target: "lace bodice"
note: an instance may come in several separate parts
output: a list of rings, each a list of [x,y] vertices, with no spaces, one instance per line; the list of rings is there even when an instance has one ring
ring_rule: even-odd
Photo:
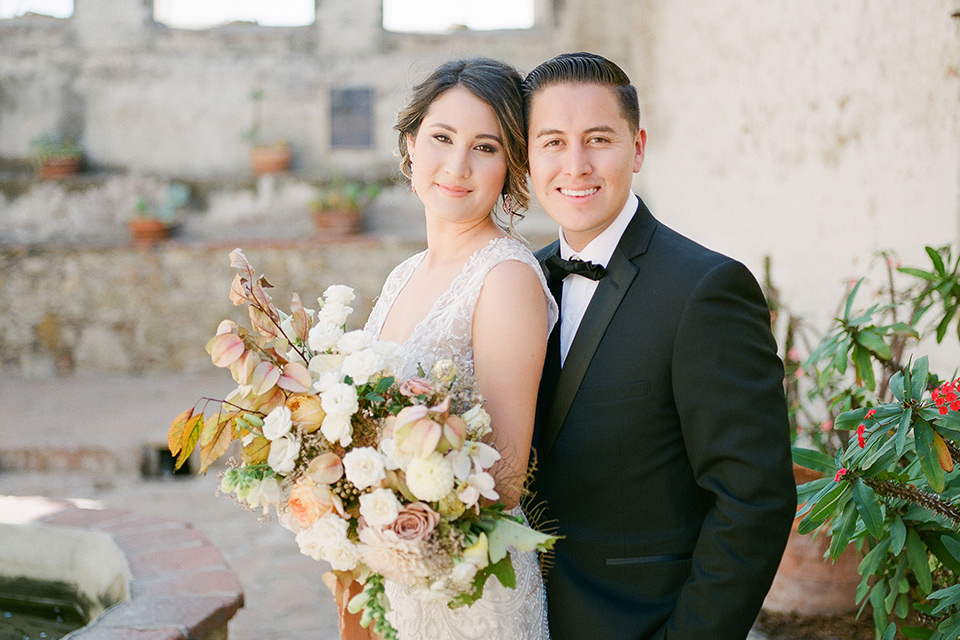
[[[510,549],[516,576],[516,589],[506,589],[493,576],[486,582],[483,596],[471,606],[452,609],[440,602],[423,602],[415,596],[409,587],[386,580],[385,586],[391,609],[387,618],[397,630],[401,640],[549,640],[546,600],[537,553],[520,553]],[[499,238],[492,241],[472,255],[461,271],[400,348],[400,362],[396,374],[402,379],[416,374],[419,366],[427,373],[435,362],[444,359],[453,360],[459,379],[473,379],[472,321],[475,306],[487,272],[502,261],[515,260],[528,264],[537,274],[545,293],[548,310],[548,336],[558,317],[558,311],[536,258],[522,243],[512,238]],[[422,252],[401,263],[389,275],[364,330],[378,338],[390,309],[427,252]]]
[[[396,373],[400,379],[416,375],[419,366],[427,373],[435,362],[447,358],[452,360],[458,373],[466,379],[473,379],[472,320],[475,306],[486,275],[493,267],[504,261],[515,260],[529,265],[536,273],[544,290],[548,306],[548,336],[559,316],[557,306],[551,295],[539,264],[527,247],[517,240],[505,237],[493,240],[471,256],[447,290],[441,294],[431,309],[399,349],[402,362]],[[378,338],[388,313],[405,285],[426,255],[426,250],[404,261],[389,274],[364,330]]]

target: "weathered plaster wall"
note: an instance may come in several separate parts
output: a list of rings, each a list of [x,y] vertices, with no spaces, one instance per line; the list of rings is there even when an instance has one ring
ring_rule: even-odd
[[[663,0],[649,3],[648,30],[652,37],[641,53],[639,84],[644,93],[644,121],[650,135],[646,161],[638,181],[655,213],[670,224],[713,248],[738,257],[760,274],[763,256],[772,255],[774,277],[789,305],[823,324],[834,313],[848,278],[859,276],[871,265],[876,250],[895,249],[905,263],[927,266],[924,244],[940,245],[958,241],[958,178],[960,174],[960,90],[958,22],[950,16],[958,3],[948,0],[922,2],[825,0],[805,2]]]

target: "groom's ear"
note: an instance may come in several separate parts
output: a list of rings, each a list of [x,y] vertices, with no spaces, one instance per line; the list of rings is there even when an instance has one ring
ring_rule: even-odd
[[[638,130],[634,143],[635,147],[635,153],[633,173],[639,173],[645,156],[646,132],[644,128],[640,127]]]

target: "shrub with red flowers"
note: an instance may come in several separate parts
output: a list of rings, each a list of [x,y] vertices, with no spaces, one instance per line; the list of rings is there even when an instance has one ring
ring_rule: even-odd
[[[928,358],[915,352],[921,339],[930,332],[940,345],[951,328],[960,336],[954,320],[960,305],[960,258],[952,260],[949,248],[927,248],[933,269],[899,268],[887,254],[887,284],[879,289],[882,299],[862,311],[856,310],[856,297],[865,281],[856,282],[831,330],[821,339],[804,362],[795,364],[807,386],[787,383],[788,396],[793,398],[794,416],[810,421],[795,444],[806,441],[808,447],[794,446],[794,462],[823,473],[822,478],[798,487],[801,533],[825,532],[831,539],[828,556],[835,560],[852,544],[862,555],[857,601],[871,606],[878,639],[892,640],[899,630],[902,637],[930,640],[955,640],[960,637],[960,469],[960,380],[945,381],[929,370]],[[817,425],[830,421],[830,440],[817,439],[823,432]]]

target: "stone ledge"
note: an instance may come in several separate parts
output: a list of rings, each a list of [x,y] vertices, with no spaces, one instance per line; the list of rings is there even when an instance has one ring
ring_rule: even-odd
[[[130,599],[112,606],[89,625],[68,635],[65,640],[227,640],[227,623],[243,605],[243,592],[238,578],[225,562],[218,549],[188,523],[139,515],[130,511],[110,508],[100,509],[86,502],[73,503],[37,497],[0,497],[0,522],[92,529],[109,534],[126,557],[130,570]]]

